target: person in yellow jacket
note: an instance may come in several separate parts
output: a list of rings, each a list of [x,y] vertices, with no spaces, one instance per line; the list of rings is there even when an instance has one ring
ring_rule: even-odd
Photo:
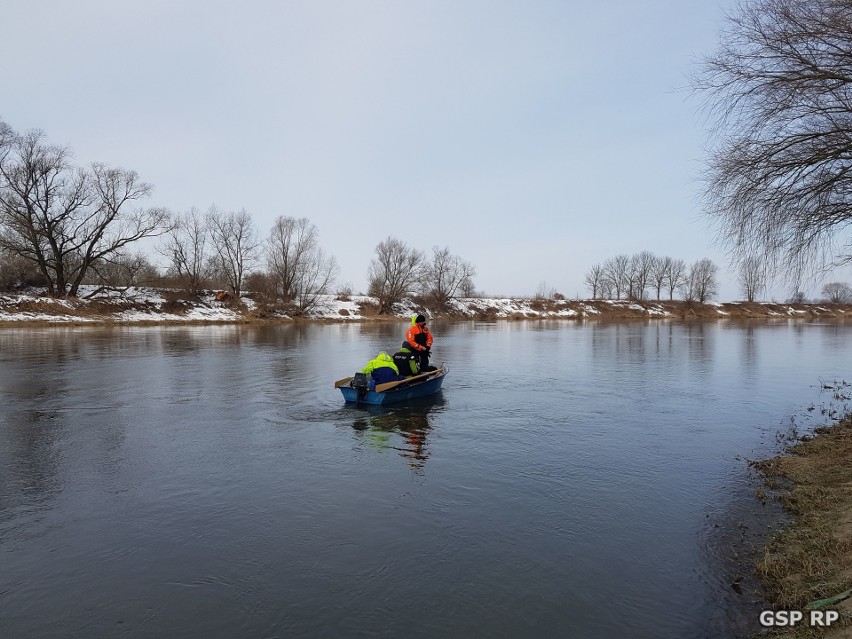
[[[367,364],[360,372],[371,376],[375,384],[379,384],[406,379],[400,375],[397,367],[394,363],[393,358],[382,350],[374,359],[370,360]]]
[[[407,349],[417,356],[419,363],[419,371],[424,372],[430,370],[429,363],[429,357],[433,341],[433,337],[426,324],[425,317],[421,314],[411,317],[411,325],[408,329],[402,347]]]

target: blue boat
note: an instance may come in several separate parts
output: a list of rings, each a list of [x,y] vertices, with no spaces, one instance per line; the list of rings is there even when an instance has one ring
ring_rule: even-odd
[[[360,390],[352,386],[352,378],[338,381],[335,385],[342,393],[346,402],[351,403],[374,405],[382,405],[401,402],[431,395],[440,391],[444,379],[448,371],[446,366],[442,364],[442,367],[430,372],[421,374],[406,380],[379,385],[373,390]]]

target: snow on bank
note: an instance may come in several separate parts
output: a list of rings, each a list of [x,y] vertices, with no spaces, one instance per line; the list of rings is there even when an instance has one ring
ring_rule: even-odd
[[[0,322],[92,323],[97,322],[132,323],[157,322],[236,322],[261,319],[294,319],[288,312],[263,306],[249,297],[243,297],[236,304],[231,301],[217,302],[212,292],[192,301],[183,300],[179,292],[144,288],[132,288],[120,293],[101,294],[92,299],[84,299],[93,289],[80,289],[81,299],[59,300],[44,296],[42,291],[0,295]],[[449,312],[458,318],[517,319],[530,318],[569,319],[601,314],[601,310],[589,302],[495,298],[453,299],[449,304]],[[360,321],[377,318],[378,299],[356,294],[340,300],[331,294],[322,297],[302,316],[315,320]],[[613,307],[658,316],[670,315],[664,309],[650,305],[643,306],[628,301],[609,301]],[[395,307],[394,316],[407,319],[422,310],[411,300],[405,300]]]
[[[31,291],[24,294],[0,294],[0,323],[113,323],[126,324],[164,322],[171,323],[228,323],[269,320],[288,321],[295,317],[280,307],[271,307],[246,296],[238,300],[216,301],[213,291],[189,301],[179,291],[144,288],[132,288],[120,293],[101,294],[92,299],[58,300],[44,296],[43,291]],[[851,309],[831,309],[807,304],[807,309],[783,304],[708,303],[699,313],[682,302],[639,302],[627,300],[553,300],[510,298],[467,298],[449,301],[448,314],[453,317],[486,320],[507,319],[658,318],[713,317],[728,319],[738,317],[801,317],[825,315],[848,317]],[[331,294],[320,298],[314,306],[301,316],[308,319],[331,321],[360,321],[377,319],[378,301],[370,296],[355,295],[339,299]],[[411,300],[406,300],[395,307],[394,316],[407,319],[422,310]],[[81,296],[92,294],[94,288],[80,290]]]
[[[212,294],[203,297],[196,302],[176,305],[169,302],[161,291],[144,288],[131,288],[120,295],[116,293],[100,295],[92,299],[56,299],[46,296],[40,291],[32,291],[25,294],[0,294],[0,322],[101,323],[105,321],[120,323],[163,322],[232,322],[241,320],[242,315],[220,303],[214,302]],[[92,292],[92,288],[82,287],[79,293],[83,296]]]

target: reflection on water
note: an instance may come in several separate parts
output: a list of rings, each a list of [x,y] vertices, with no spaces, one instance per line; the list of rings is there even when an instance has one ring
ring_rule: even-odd
[[[429,414],[433,411],[439,411],[446,405],[440,393],[433,397],[420,399],[407,406],[393,407],[346,406],[357,414],[352,424],[355,434],[356,448],[368,448],[381,452],[389,450],[397,451],[406,461],[413,471],[421,471],[429,457],[427,438],[431,427]]]
[[[776,450],[776,432],[811,404],[822,406],[817,380],[848,379],[852,330],[843,324],[618,322],[433,322],[435,358],[454,367],[440,394],[405,406],[348,407],[332,384],[377,353],[396,349],[407,323],[0,330],[0,637],[476,636],[717,637],[757,631],[751,596],[732,593],[718,550],[739,533],[729,515],[734,501],[753,499],[744,461]]]

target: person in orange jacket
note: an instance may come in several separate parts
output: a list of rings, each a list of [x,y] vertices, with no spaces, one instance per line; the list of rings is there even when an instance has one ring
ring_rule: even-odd
[[[408,349],[418,357],[420,372],[424,372],[435,369],[429,367],[429,357],[433,340],[433,336],[427,327],[425,318],[421,313],[411,318],[411,324],[406,333],[406,338],[401,347]]]

